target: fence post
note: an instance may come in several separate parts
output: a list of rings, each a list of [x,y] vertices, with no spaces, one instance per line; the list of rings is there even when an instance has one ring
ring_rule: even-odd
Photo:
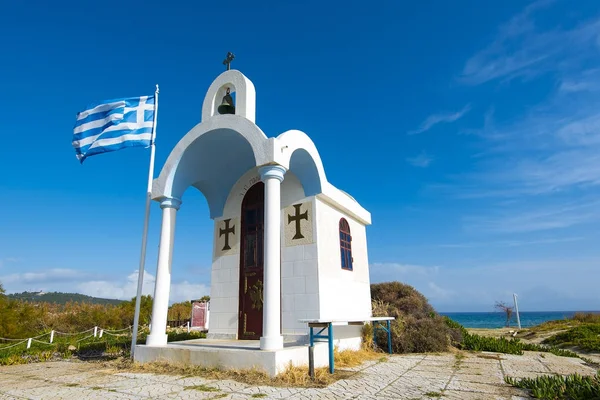
[[[55,333],[53,329],[50,334],[50,338],[49,342],[52,343],[53,343],[54,335],[54,334]]]
[[[190,321],[188,321],[187,324],[187,333],[190,333]]]
[[[103,334],[103,329],[101,329],[99,334],[99,338],[102,338]]]
[[[29,349],[31,347],[32,339],[33,338],[29,338],[27,342],[27,349]]]
[[[97,332],[98,328],[96,325],[94,328],[94,332],[93,336],[96,337],[97,337]]]

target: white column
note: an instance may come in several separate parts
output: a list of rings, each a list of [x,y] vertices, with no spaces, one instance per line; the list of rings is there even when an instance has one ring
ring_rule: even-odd
[[[181,200],[174,198],[171,198],[161,201],[162,219],[157,268],[154,296],[153,301],[151,333],[147,336],[146,345],[155,346],[167,345],[167,340],[166,328],[171,278],[171,268],[176,218],[176,213],[181,204]]]
[[[281,204],[280,185],[283,180],[286,169],[279,165],[270,165],[259,168],[261,179],[265,183],[264,220],[264,272],[263,295],[263,335],[260,339],[260,349],[265,350],[283,349],[283,337],[281,333],[281,282],[280,261]]]

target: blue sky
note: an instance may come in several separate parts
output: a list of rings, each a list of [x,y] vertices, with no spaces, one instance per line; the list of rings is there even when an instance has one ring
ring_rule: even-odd
[[[4,2],[0,14],[0,36],[4,38],[0,77],[1,97],[0,198],[0,281],[10,293],[24,290],[75,291],[98,296],[124,298],[134,297],[143,221],[148,149],[129,149],[92,157],[80,166],[70,142],[76,114],[90,103],[105,99],[153,94],[155,83],[161,84],[156,174],[179,139],[199,122],[203,97],[213,79],[224,69],[221,63],[228,50],[237,55],[233,64],[254,82],[257,92],[257,123],[269,137],[293,128],[307,132],[319,149],[330,182],[351,194],[372,213],[373,225],[367,228],[372,281],[401,280],[422,291],[439,311],[489,311],[496,300],[511,301],[513,291],[519,294],[521,310],[599,310],[600,144],[600,3],[590,1],[484,2],[474,1],[364,2],[330,2],[185,2],[131,1],[108,6],[100,2],[39,2]],[[194,189],[187,189],[178,218],[173,266],[172,301],[179,301],[209,293],[213,225],[203,196]],[[160,209],[153,203],[147,258],[146,292],[151,293],[156,266]]]

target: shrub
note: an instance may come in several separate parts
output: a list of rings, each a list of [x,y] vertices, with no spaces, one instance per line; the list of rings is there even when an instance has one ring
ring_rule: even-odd
[[[390,310],[404,316],[411,315],[419,319],[429,317],[436,315],[435,311],[424,296],[411,286],[397,282],[386,282],[371,285],[371,295],[373,300],[382,302],[388,306]]]
[[[462,325],[445,316],[445,322],[452,330],[452,332],[459,332],[461,336],[459,340],[453,338],[452,344],[459,348],[466,350],[479,351],[487,351],[521,355],[525,351],[531,351],[548,352],[558,356],[579,358],[576,353],[566,350],[549,346],[543,346],[536,344],[522,343],[519,339],[515,338],[508,339],[504,338],[485,337],[475,334],[470,334]]]
[[[567,346],[577,346],[584,350],[593,351],[600,351],[600,323],[593,324],[587,324],[575,327],[563,332],[559,333],[548,338],[543,341],[544,344]]]
[[[596,399],[600,398],[600,375],[592,376],[583,376],[576,374],[565,376],[542,376],[535,378],[529,378],[517,379],[509,377],[505,378],[506,383],[519,388],[529,389],[534,397],[539,399],[560,400],[564,399],[573,400]]]
[[[600,314],[598,313],[586,312],[585,313],[581,312],[577,312],[572,318],[574,320],[584,323],[600,323]]]
[[[374,316],[388,316],[396,318],[391,323],[392,349],[395,353],[430,352],[438,352],[447,350],[449,343],[456,340],[460,341],[462,335],[459,329],[448,326],[445,322],[445,318],[437,314],[425,297],[411,286],[396,282],[387,282],[371,285],[372,307]],[[378,347],[387,348],[387,335],[382,332],[378,332],[376,340]]]
[[[205,332],[197,331],[190,331],[189,333],[184,331],[185,332],[168,332],[168,342],[180,341],[206,338],[206,334]]]
[[[501,353],[523,355],[523,345],[519,339],[513,338],[509,340],[503,337],[499,338],[487,337],[478,335],[466,334],[462,344],[462,348],[467,350],[496,352]]]
[[[523,350],[529,351],[533,351],[548,352],[558,356],[566,357],[579,358],[579,355],[571,351],[551,346],[544,346],[536,344],[528,343],[523,343],[522,346]]]

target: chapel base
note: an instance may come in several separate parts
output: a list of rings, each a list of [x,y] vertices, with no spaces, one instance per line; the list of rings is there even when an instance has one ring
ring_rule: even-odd
[[[222,340],[198,339],[188,341],[174,342],[161,346],[136,345],[134,358],[136,362],[144,363],[160,361],[176,364],[196,365],[209,368],[217,368],[225,370],[234,369],[258,369],[273,377],[282,372],[291,364],[295,366],[308,366],[308,346],[285,342],[283,348],[275,350],[260,350],[260,340]],[[315,344],[314,351],[315,368],[328,367],[328,343],[320,342]],[[344,343],[339,343],[340,347],[348,348],[360,346],[360,337]]]

